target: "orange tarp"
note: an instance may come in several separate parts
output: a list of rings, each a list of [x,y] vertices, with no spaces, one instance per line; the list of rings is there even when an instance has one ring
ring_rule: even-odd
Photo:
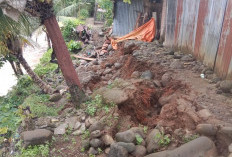
[[[156,28],[155,25],[155,20],[154,18],[150,18],[152,19],[140,27],[136,29],[130,33],[126,35],[115,40],[113,39],[111,39],[111,42],[113,49],[117,49],[118,47],[117,48],[117,43],[127,40],[139,40],[147,42],[151,42],[154,39],[156,30],[154,29]]]

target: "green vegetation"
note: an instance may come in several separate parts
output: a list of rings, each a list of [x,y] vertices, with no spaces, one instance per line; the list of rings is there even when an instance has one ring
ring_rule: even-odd
[[[82,48],[81,43],[82,42],[71,40],[67,45],[69,51],[75,53]]]
[[[113,22],[113,1],[109,0],[99,0],[99,4],[101,8],[106,10],[106,13],[105,11],[104,15],[106,22],[106,26],[111,26]]]
[[[195,135],[185,136],[183,138],[184,143],[187,143],[198,138],[200,136],[196,134]]]
[[[19,79],[17,85],[13,87],[13,89],[4,97],[2,99],[0,103],[0,134],[5,134],[5,137],[10,137],[12,133],[14,133],[16,129],[20,123],[23,117],[22,114],[21,110],[18,110],[18,108],[23,102],[25,98],[34,93],[39,93],[40,89],[36,86],[33,84],[32,79],[27,75],[25,75],[20,78]]]
[[[136,141],[137,145],[141,145],[143,141],[143,139],[140,135],[136,135]]]
[[[34,70],[35,73],[40,76],[40,77],[50,73],[54,71],[56,68],[57,70],[58,65],[53,63],[50,63],[52,51],[52,49],[49,49],[48,51],[44,53],[43,57],[40,59],[40,63],[38,64]]]
[[[89,130],[85,130],[83,133],[82,138],[82,140],[86,139],[90,137],[90,133]]]
[[[49,149],[49,144],[44,144],[46,145],[42,145],[30,146],[26,149],[25,148],[21,148],[21,153],[20,155],[16,155],[16,157],[47,157],[49,156],[49,152],[50,148]]]
[[[30,107],[30,109],[32,113],[32,117],[36,117],[53,116],[57,116],[58,114],[58,110],[59,112],[62,107],[58,108],[53,107],[49,107],[45,104],[48,102],[49,102],[49,95],[45,94],[37,95],[39,94],[33,94],[31,95],[25,99],[23,104],[22,105],[23,108]]]
[[[78,19],[74,19],[76,20],[68,20],[64,22],[64,27],[62,29],[62,34],[64,38],[65,41],[68,42],[71,40],[76,40],[78,37],[76,33],[75,34],[74,30],[78,25],[83,24],[84,24],[84,22]]]
[[[107,113],[109,112],[110,108],[114,107],[115,105],[114,103],[106,104],[103,103],[102,96],[100,95],[96,95],[94,99],[90,101],[86,102],[87,106],[86,111],[86,113],[90,115],[90,116],[94,116],[95,114],[98,110],[99,108],[99,110],[102,109]]]
[[[158,140],[158,144],[163,147],[169,145],[171,141],[171,140],[166,134],[165,136],[163,132],[161,133],[157,133],[155,137],[155,140]]]

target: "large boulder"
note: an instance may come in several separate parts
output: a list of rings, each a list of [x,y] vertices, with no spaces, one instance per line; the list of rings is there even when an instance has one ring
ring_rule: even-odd
[[[128,130],[126,131],[117,133],[115,136],[116,137],[116,141],[121,142],[129,143],[133,143],[135,140],[135,133],[130,130]]]
[[[148,135],[146,139],[147,147],[147,151],[148,153],[152,153],[156,150],[160,148],[160,146],[158,142],[159,142],[159,139],[155,137],[157,137],[161,134],[159,130],[157,129],[153,129]]]
[[[28,147],[30,145],[34,145],[45,144],[46,142],[51,140],[52,138],[52,132],[48,130],[44,129],[35,129],[37,130],[30,131],[26,131],[21,133],[21,138],[23,141],[23,145],[24,147]]]
[[[92,97],[95,97],[97,95],[101,95],[103,98],[104,102],[108,103],[112,103],[112,102],[118,105],[119,104],[121,104],[125,102],[129,99],[128,95],[121,89],[117,88],[110,89],[105,87],[103,87],[97,90],[93,93]]]
[[[232,80],[225,80],[220,83],[220,88],[223,92],[228,93],[229,93],[232,88]]]
[[[198,126],[197,124],[196,131],[196,132],[202,135],[207,136],[212,136],[216,135],[217,131],[217,128],[211,124],[199,124]]]
[[[146,148],[144,146],[138,145],[135,147],[135,150],[132,154],[133,156],[138,157],[144,157],[146,154]]]
[[[128,157],[128,152],[125,148],[121,146],[116,143],[115,143],[111,145],[110,150],[108,157]]]
[[[194,140],[179,147],[173,150],[169,151],[169,150],[156,153],[151,154],[144,157],[217,157],[217,151],[213,141],[206,137],[202,136]]]

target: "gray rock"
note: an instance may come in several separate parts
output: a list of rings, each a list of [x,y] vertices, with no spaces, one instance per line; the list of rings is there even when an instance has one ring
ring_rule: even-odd
[[[170,95],[166,96],[166,95],[160,97],[158,101],[161,106],[165,106],[163,105],[170,103],[173,99],[177,97],[176,94],[172,94],[174,95]]]
[[[192,56],[188,55],[184,55],[181,59],[181,61],[190,62],[194,60]]]
[[[105,153],[108,154],[109,154],[110,150],[110,147],[109,147],[105,149]]]
[[[163,85],[160,83],[161,82],[157,80],[153,80],[154,85],[157,87],[161,87]]]
[[[62,85],[58,85],[56,88],[56,90],[60,91],[61,90],[65,90],[69,87]]]
[[[112,72],[112,71],[113,70],[108,68],[104,70],[106,71],[103,72],[104,75],[108,74]]]
[[[101,138],[105,145],[108,146],[114,143],[115,142],[112,137],[113,136],[111,136],[107,134],[105,135],[103,135],[102,138]]]
[[[91,147],[90,148],[88,152],[88,154],[95,155],[99,154],[98,153],[98,152],[95,148]]]
[[[196,131],[196,132],[202,135],[207,136],[212,136],[216,135],[217,131],[217,128],[211,124],[199,124],[198,126],[197,124]]]
[[[82,135],[84,133],[80,130],[77,130],[73,132],[72,135],[77,136]]]
[[[54,102],[55,102],[59,101],[62,97],[63,96],[59,93],[55,93],[51,95],[49,101]]]
[[[228,157],[232,157],[232,153],[230,154],[229,155]],[[223,155],[222,157],[224,157]]]
[[[217,151],[215,146],[213,142],[209,138],[205,137],[200,137],[175,149],[171,151],[168,150],[166,151],[150,154],[144,157],[186,157],[187,154],[187,157],[217,157]]]
[[[130,130],[136,134],[138,134],[143,138],[145,138],[146,137],[144,131],[144,129],[140,127],[132,127]]]
[[[129,143],[133,143],[135,140],[135,133],[130,130],[126,130],[128,131],[118,133],[115,135],[116,139],[116,141],[121,142]]]
[[[102,131],[104,128],[104,124],[101,122],[96,122],[89,127],[89,131],[92,132],[98,130]]]
[[[108,51],[109,53],[112,49],[113,51],[113,48],[111,44],[108,46],[107,52]]]
[[[135,147],[135,150],[132,154],[133,156],[138,157],[144,157],[146,154],[146,148],[144,146],[138,145]]]
[[[217,139],[219,142],[220,143],[224,145],[225,145],[229,146],[232,142],[232,127],[222,127],[217,133]]]
[[[102,147],[103,146],[103,142],[101,140],[97,139],[93,139],[90,141],[90,145],[95,148]]]
[[[117,142],[116,144],[118,144],[118,145],[123,147],[130,153],[134,151],[135,149],[135,144],[133,143]]]
[[[67,123],[69,128],[72,129],[74,129],[76,124],[78,121],[78,117],[74,116],[76,117],[67,118],[65,121],[65,123]]]
[[[212,116],[209,110],[207,109],[203,109],[199,111],[198,112],[199,117],[203,119],[204,120],[208,120],[210,116],[211,117]]]
[[[87,118],[85,121],[85,126],[88,128],[97,121],[95,120],[97,119],[91,118]]]
[[[74,126],[74,130],[76,130],[80,128],[81,127],[81,123],[78,121],[77,121]]]
[[[170,65],[171,68],[176,69],[182,69],[185,67],[183,65],[179,60],[175,59]]]
[[[139,71],[134,71],[131,76],[133,78],[138,78],[140,75]]]
[[[55,127],[54,134],[57,135],[62,135],[66,133],[66,128],[69,126],[67,125],[69,124],[65,123],[60,125],[56,128]]]
[[[232,80],[225,80],[220,83],[220,88],[223,92],[228,93],[229,93],[232,88]]]
[[[160,147],[159,143],[158,145],[159,139],[156,138],[159,133],[160,135],[160,131],[156,129],[153,129],[148,135],[146,139],[147,147],[147,151],[148,153],[152,153],[156,150],[160,148]]]
[[[122,64],[120,63],[115,63],[114,65],[116,70],[117,69],[118,69],[122,67]]]
[[[81,148],[85,148],[83,149],[88,150],[90,146],[90,142],[88,138],[87,140],[82,140],[81,144]]]
[[[153,77],[153,75],[151,71],[149,70],[146,71],[141,74],[141,78],[151,80]]]
[[[108,157],[128,157],[128,151],[123,147],[118,145],[118,144],[115,143],[111,145]]]
[[[228,147],[229,152],[232,153],[232,145],[231,143]]]
[[[117,88],[113,88],[111,89],[104,87],[103,87],[99,89],[94,92],[92,96],[94,97],[98,94],[102,96],[105,103],[112,103],[112,102],[117,105],[121,104],[127,101],[129,98],[126,92],[125,92],[121,89]]]
[[[164,87],[168,85],[170,82],[172,78],[170,74],[168,73],[166,73],[162,76],[161,81],[161,82]]]
[[[93,138],[97,138],[101,136],[102,134],[103,133],[99,130],[94,130],[96,131],[91,132],[90,137]]]
[[[30,131],[26,131],[21,133],[21,138],[23,141],[23,145],[25,148],[29,146],[30,145],[34,145],[45,144],[46,142],[51,140],[52,138],[52,132],[48,130],[44,129],[35,129],[37,130]]]

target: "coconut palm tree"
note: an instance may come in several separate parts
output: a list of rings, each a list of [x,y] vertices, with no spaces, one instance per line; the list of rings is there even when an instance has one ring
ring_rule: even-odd
[[[0,8],[0,35],[1,33],[0,40],[0,54],[11,63],[11,65],[16,74],[22,74],[22,72],[20,68],[19,70],[20,65],[18,64],[21,64],[27,72],[28,74],[41,89],[46,93],[52,93],[54,90],[47,84],[38,77],[33,71],[24,58],[22,54],[22,50],[23,42],[27,40],[21,36],[20,37],[20,33],[25,32],[23,33],[29,32],[26,22],[22,19],[18,22],[16,22],[10,19],[4,15],[3,14],[2,10]],[[19,63],[16,63],[16,67],[14,66],[13,61],[13,57],[17,59]]]
[[[69,53],[67,47],[63,38],[57,21],[53,11],[53,1],[51,0],[20,0],[20,2],[26,2],[26,6],[22,5],[19,7],[12,4],[14,2],[19,2],[19,0],[11,0],[11,4],[10,2],[5,0],[0,0],[0,2],[2,1],[2,4],[6,5],[13,8],[14,10],[14,14],[16,14],[16,12],[20,12],[22,10],[22,6],[24,6],[24,12],[26,12],[33,16],[38,17],[40,18],[41,22],[45,26],[49,36],[52,42],[53,48],[55,52],[58,63],[64,77],[66,81],[66,83],[69,87],[69,89],[73,103],[74,103],[78,106],[85,98],[85,95],[81,87],[81,85],[78,77],[74,67]]]

